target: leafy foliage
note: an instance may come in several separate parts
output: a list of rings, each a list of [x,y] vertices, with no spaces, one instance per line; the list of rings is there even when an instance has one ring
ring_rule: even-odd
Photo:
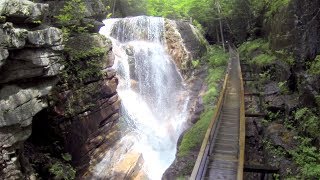
[[[193,68],[195,68],[199,67],[200,63],[200,61],[198,60],[192,60],[192,63],[191,61]]]
[[[88,28],[93,26],[92,24],[88,24],[84,25],[82,22],[85,16],[86,7],[83,1],[84,0],[70,0],[65,2],[64,7],[60,10],[60,14],[54,17],[58,19],[58,20],[61,25],[62,25],[62,29],[64,33],[65,37],[68,37],[70,33],[75,32],[81,33],[83,32],[87,32]]]
[[[314,59],[315,60],[311,62],[307,65],[309,65],[309,69],[308,71],[312,74],[316,75],[320,75],[320,55],[319,55]]]
[[[66,161],[68,162],[72,160],[72,156],[68,153],[64,153],[63,155],[62,153],[62,158]]]
[[[292,53],[288,52],[284,50],[280,50],[274,51],[270,49],[270,46],[268,41],[264,39],[259,38],[251,41],[247,41],[240,45],[239,49],[240,55],[243,59],[252,64],[253,64],[257,65],[261,67],[266,66],[271,64],[277,60],[279,60],[290,65],[294,65],[295,63]]]
[[[106,54],[106,50],[105,48],[97,47],[91,47],[90,49],[82,50],[84,51],[79,50],[75,50],[68,48],[66,48],[67,53],[68,51],[69,57],[68,61],[63,61],[65,68],[63,72],[64,72],[64,76],[67,81],[71,83],[79,82],[81,83],[85,80],[91,77],[97,77],[101,76],[102,63],[101,57],[105,55]]]
[[[310,109],[305,107],[305,108],[298,109],[295,113],[295,120],[299,123],[298,130],[302,132],[306,132],[306,134],[311,136],[312,137],[319,137],[320,135],[320,131],[319,116],[318,116]]]
[[[277,58],[273,52],[269,49],[269,44],[266,40],[262,39],[255,39],[257,40],[249,41],[248,41],[242,44],[239,48],[240,56],[247,60],[249,63],[254,64],[260,66],[265,66],[270,64],[274,62]]]
[[[266,4],[269,10],[268,12],[267,10],[266,16],[270,18],[276,14],[281,9],[287,7],[291,0],[274,0],[270,1],[265,1]]]
[[[53,175],[54,175],[54,179],[72,180],[75,179],[76,172],[70,164],[65,164],[61,162],[56,162],[49,168],[49,172]]]
[[[221,46],[214,45],[209,48],[208,51],[207,55],[205,56],[208,60],[209,65],[213,68],[221,66],[225,66],[229,57],[229,55],[225,52],[224,51]]]
[[[262,39],[256,39],[256,40],[244,42],[239,48],[240,56],[246,58],[252,58],[253,54],[255,51],[266,52],[269,50],[269,44],[266,40]]]
[[[311,140],[312,139],[299,136],[297,139],[300,143],[299,142],[300,145],[295,149],[289,152],[292,156],[295,162],[299,165],[301,173],[300,178],[303,179],[312,179],[320,177],[320,150],[315,147],[311,145]]]
[[[264,54],[259,54],[259,55],[254,57],[251,62],[252,63],[257,65],[262,66],[268,65],[272,63],[276,60],[276,57],[273,55],[266,54],[262,53]]]

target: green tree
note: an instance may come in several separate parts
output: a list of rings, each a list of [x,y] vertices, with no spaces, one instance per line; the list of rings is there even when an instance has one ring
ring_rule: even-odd
[[[70,0],[66,2],[65,3],[58,16],[55,16],[62,27],[62,29],[67,38],[69,34],[73,32],[86,32],[88,27],[93,26],[89,24],[84,25],[82,22],[85,17],[86,6],[85,5],[83,1],[84,0]]]

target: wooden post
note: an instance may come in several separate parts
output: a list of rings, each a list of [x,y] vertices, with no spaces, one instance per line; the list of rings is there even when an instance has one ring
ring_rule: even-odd
[[[217,41],[218,44],[220,41],[219,31],[217,27],[216,27]]]
[[[220,7],[221,8],[219,3],[220,2],[216,1],[216,5],[218,10],[219,15],[220,15],[219,21],[220,27],[221,39],[224,51],[225,51],[225,44],[223,32],[223,25],[221,20],[222,18],[221,11]]]
[[[114,0],[113,3],[113,5],[112,9],[113,7],[112,13],[112,17],[114,17],[115,12],[116,0]]]

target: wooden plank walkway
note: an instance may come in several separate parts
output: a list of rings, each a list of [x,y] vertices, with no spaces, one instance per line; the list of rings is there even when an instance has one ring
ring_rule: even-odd
[[[242,179],[243,175],[244,147],[244,128],[245,124],[244,119],[244,97],[243,84],[238,54],[236,51],[230,48],[230,54],[231,58],[224,84],[217,107],[217,110],[208,129],[206,136],[204,140],[198,157],[190,179],[231,180]]]

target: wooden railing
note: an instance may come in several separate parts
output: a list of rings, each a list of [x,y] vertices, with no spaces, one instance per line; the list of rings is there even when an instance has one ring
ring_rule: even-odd
[[[237,53],[238,69],[240,80],[240,124],[239,145],[238,164],[237,176],[237,180],[242,180],[243,178],[244,161],[245,143],[245,107],[244,90],[244,86],[241,68],[240,58],[239,57],[239,53]]]
[[[207,130],[203,141],[194,167],[192,173],[190,177],[191,180],[197,180],[201,179],[206,170],[206,166],[209,160],[208,157],[210,147],[212,143],[210,140],[212,140],[215,133],[218,122],[220,116],[223,103],[226,92],[227,83],[229,78],[229,70],[230,64],[229,62],[224,80],[223,86],[222,88],[216,108],[214,112],[214,115],[209,125]]]
[[[219,122],[222,108],[226,93],[227,83],[229,79],[229,76],[230,62],[225,76],[223,85],[215,111],[212,119],[209,125],[207,130],[199,152],[196,162],[189,180],[200,180],[204,176],[206,171],[206,167],[209,161],[209,156],[211,144],[214,143],[213,141],[217,126]],[[242,180],[243,178],[244,159],[245,141],[245,111],[244,90],[242,74],[239,59],[238,53],[237,53],[238,69],[240,80],[240,111],[239,144],[238,162],[237,175],[237,180]],[[229,47],[235,51],[236,51],[236,47]]]

